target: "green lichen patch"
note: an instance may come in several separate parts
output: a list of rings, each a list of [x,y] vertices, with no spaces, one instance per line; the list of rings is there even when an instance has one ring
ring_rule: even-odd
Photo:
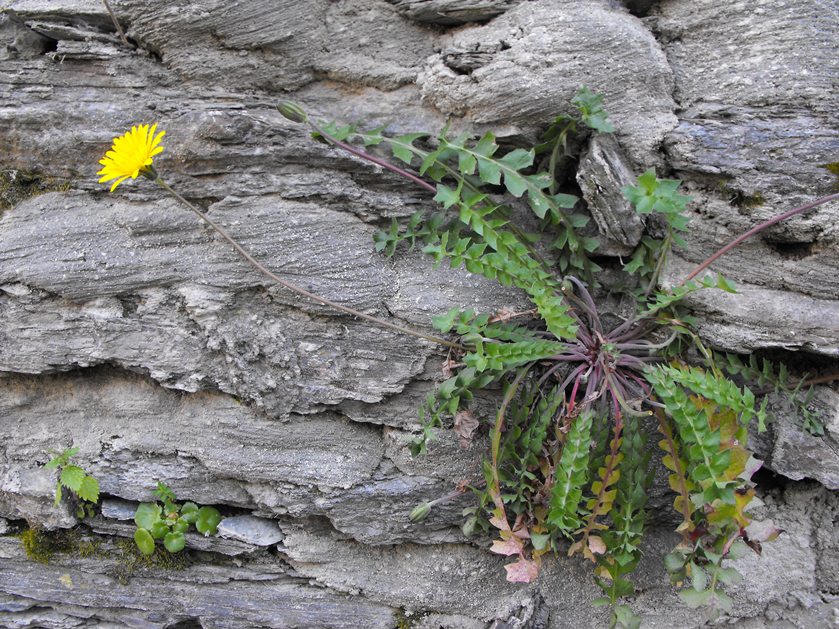
[[[34,173],[27,173],[16,170],[1,170],[0,175],[0,212],[13,207],[22,201],[33,196],[50,192],[58,192],[70,190],[70,182],[66,180]]]
[[[116,546],[111,555],[116,561],[115,567],[110,571],[110,575],[124,585],[138,572],[157,569],[170,570],[182,570],[188,567],[192,562],[188,551],[175,554],[168,552],[163,547],[157,547],[152,555],[146,555],[140,552],[133,540],[121,539],[116,542]]]
[[[839,162],[832,162],[824,164],[820,165],[820,167],[825,169],[836,177],[833,183],[833,191],[839,191]]]
[[[50,562],[54,555],[64,553],[73,553],[78,550],[80,541],[79,534],[72,530],[45,531],[34,528],[29,528],[18,535],[28,558],[34,561],[46,564]]]

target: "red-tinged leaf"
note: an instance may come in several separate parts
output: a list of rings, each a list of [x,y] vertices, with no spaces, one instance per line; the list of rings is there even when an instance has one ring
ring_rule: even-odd
[[[752,456],[751,456],[746,463],[743,471],[740,476],[743,480],[749,481],[755,472],[757,472],[763,465],[763,461]]]
[[[495,509],[493,513],[493,517],[489,521],[491,525],[498,529],[502,531],[511,531],[509,524],[506,518],[505,514],[501,513],[499,509]]]
[[[508,556],[521,554],[523,547],[523,543],[518,537],[512,536],[508,539],[504,540],[495,540],[491,546],[490,551],[497,554]]]
[[[767,519],[766,520],[751,522],[746,529],[746,533],[750,542],[770,542],[775,540],[785,530],[777,528],[771,520]]]
[[[537,578],[539,569],[538,564],[533,561],[522,558],[516,562],[505,566],[507,573],[507,581],[513,583],[528,583],[532,582]]]
[[[479,426],[479,422],[476,416],[470,410],[461,410],[455,414],[454,421],[454,430],[458,438],[458,442],[461,449],[467,449],[471,446],[474,433]]]
[[[675,474],[668,475],[668,483],[671,489],[676,492],[681,492],[682,487],[681,484],[681,480],[679,476]]]
[[[596,536],[590,536],[588,540],[588,547],[591,552],[596,555],[601,555],[606,553],[607,549],[605,542],[600,537]]]
[[[613,489],[606,492],[603,497],[603,505],[609,507],[606,511],[610,510],[611,506],[615,499],[617,495],[617,489]],[[600,514],[605,516],[605,512]]]
[[[741,528],[745,528],[751,523],[751,518],[744,512],[756,494],[754,488],[750,488],[742,493],[738,491],[734,493],[735,505],[735,512],[733,517]]]
[[[730,462],[723,475],[724,479],[733,480],[739,478],[743,472],[751,454],[751,453],[741,447],[737,446],[729,450],[731,453],[731,457]]]

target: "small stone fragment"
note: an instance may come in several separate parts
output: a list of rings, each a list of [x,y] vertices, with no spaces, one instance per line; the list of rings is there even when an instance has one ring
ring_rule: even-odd
[[[639,243],[644,227],[643,222],[623,195],[622,190],[624,186],[632,185],[636,182],[633,170],[615,138],[611,135],[596,135],[590,142],[588,150],[581,160],[577,176],[577,180],[589,209],[600,232],[606,238],[601,238],[600,252],[609,255],[629,255]]]
[[[283,540],[284,536],[276,521],[249,515],[240,515],[223,519],[218,526],[218,535],[224,538],[236,540],[259,546],[268,546],[278,543]]]

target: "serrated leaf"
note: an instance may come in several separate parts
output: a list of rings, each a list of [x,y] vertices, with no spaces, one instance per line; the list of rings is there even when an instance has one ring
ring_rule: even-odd
[[[434,198],[435,201],[443,205],[443,207],[447,209],[456,204],[460,199],[460,187],[454,189],[442,184],[437,184],[437,192]]]
[[[505,540],[495,540],[490,548],[490,552],[506,556],[517,555],[521,553],[523,549],[522,540],[514,535]]]
[[[530,540],[531,538],[531,543],[536,550],[543,550],[547,548],[550,540],[550,534],[531,533]]]
[[[417,139],[427,137],[428,133],[412,133],[395,137],[390,143],[393,156],[406,164],[411,165],[412,161],[415,156],[414,152],[409,148]]]
[[[68,465],[62,469],[59,482],[65,487],[77,493],[81,487],[85,474],[84,470],[80,467],[72,465]]]
[[[75,493],[83,500],[93,503],[98,502],[100,489],[98,480],[92,476],[86,475],[83,479],[79,490]]]
[[[462,151],[458,153],[458,169],[461,174],[466,175],[470,175],[474,174],[477,162],[475,155],[469,152]]]
[[[703,569],[691,561],[690,566],[691,581],[693,589],[697,591],[702,591],[706,589],[707,585],[707,576]]]
[[[515,172],[505,171],[504,174],[504,184],[508,191],[516,198],[521,197],[523,193],[527,190],[527,183],[524,177]]]
[[[592,554],[597,555],[604,555],[607,551],[607,547],[605,543],[601,537],[595,536],[590,536],[588,539],[588,547]]]
[[[482,182],[494,185],[500,185],[501,181],[501,169],[499,165],[492,160],[479,157],[477,158],[479,178]]]
[[[519,171],[532,165],[535,154],[533,150],[515,149],[505,155],[497,161],[505,166],[506,168]]]
[[[533,561],[522,558],[515,562],[504,566],[507,573],[507,581],[513,583],[528,583],[532,582],[537,578],[539,569],[537,563]]]
[[[736,294],[737,291],[733,284],[720,274],[718,274],[716,283],[715,287],[729,293]]]
[[[681,571],[685,565],[686,557],[681,553],[677,551],[674,551],[664,556],[664,566],[668,573],[675,573]]]

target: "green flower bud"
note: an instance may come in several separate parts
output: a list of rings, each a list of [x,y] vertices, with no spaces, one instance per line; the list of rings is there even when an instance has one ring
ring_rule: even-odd
[[[304,123],[308,122],[308,117],[305,111],[297,104],[291,101],[282,101],[277,107],[278,111],[287,119],[296,123]]]
[[[420,504],[413,509],[409,516],[410,522],[417,523],[423,521],[429,514],[431,510],[431,504],[427,502]]]
[[[464,522],[461,529],[465,537],[471,537],[475,532],[477,528],[478,524],[478,520],[476,516],[471,516]]]

